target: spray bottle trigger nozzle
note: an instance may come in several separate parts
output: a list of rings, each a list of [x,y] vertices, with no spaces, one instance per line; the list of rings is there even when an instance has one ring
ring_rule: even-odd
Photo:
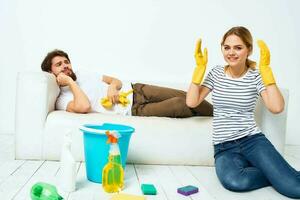
[[[108,137],[107,143],[116,143],[118,142],[118,138],[122,137],[121,136],[117,131],[108,131],[108,130],[105,132]]]

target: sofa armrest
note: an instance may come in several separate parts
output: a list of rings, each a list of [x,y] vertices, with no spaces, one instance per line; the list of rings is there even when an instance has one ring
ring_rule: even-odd
[[[284,98],[285,102],[285,107],[283,112],[279,114],[274,114],[269,111],[268,110],[264,105],[261,98],[260,99],[257,104],[256,109],[256,120],[258,124],[262,131],[266,136],[272,143],[281,154],[285,153],[284,152],[284,149],[286,137],[286,126],[288,107],[289,94],[287,89],[280,89]]]
[[[55,108],[55,103],[56,99],[59,94],[59,88],[56,82],[55,76],[49,73],[45,72],[19,72],[17,76],[16,101],[15,126],[15,159],[41,159],[43,154],[42,144],[43,140],[43,135],[46,118],[49,112],[53,111]]]

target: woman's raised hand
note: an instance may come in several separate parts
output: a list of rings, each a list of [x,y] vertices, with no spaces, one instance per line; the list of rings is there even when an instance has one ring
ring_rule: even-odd
[[[201,45],[202,41],[200,38],[197,42],[194,56],[196,61],[196,66],[193,73],[192,82],[195,84],[199,85],[202,81],[206,70],[206,66],[208,61],[208,57],[207,48],[205,48],[203,53],[202,54]]]
[[[276,84],[275,79],[272,72],[270,65],[270,53],[269,49],[263,40],[258,40],[257,43],[260,49],[260,56],[259,69],[262,79],[263,82],[265,86]]]

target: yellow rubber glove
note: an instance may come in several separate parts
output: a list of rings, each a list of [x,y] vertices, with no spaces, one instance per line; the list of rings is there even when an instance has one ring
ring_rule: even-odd
[[[195,84],[199,85],[202,81],[206,70],[206,66],[208,61],[208,57],[207,48],[204,49],[204,53],[202,55],[201,45],[202,41],[200,38],[197,42],[194,56],[196,61],[196,66],[193,73],[192,82]]]
[[[111,109],[113,106],[112,102],[110,101],[109,100],[106,96],[105,98],[102,98],[100,102],[103,107],[107,109]]]
[[[276,84],[272,71],[270,65],[270,52],[267,46],[263,40],[258,40],[257,43],[260,49],[260,56],[259,69],[262,79],[263,82],[265,86],[271,85],[272,84]]]
[[[133,93],[133,90],[129,90],[128,92],[120,92],[119,95],[119,103],[124,107],[126,107],[130,102],[131,101],[127,99],[127,96],[132,93]],[[102,98],[100,102],[103,107],[107,109],[112,109],[113,105],[111,101],[106,97],[104,98]]]
[[[119,103],[124,107],[126,107],[130,102],[131,101],[127,99],[127,96],[132,93],[133,93],[133,90],[129,90],[128,92],[120,92],[119,97]]]

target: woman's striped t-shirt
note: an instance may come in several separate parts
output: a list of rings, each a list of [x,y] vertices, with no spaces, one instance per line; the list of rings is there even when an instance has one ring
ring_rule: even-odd
[[[252,135],[261,132],[257,126],[254,117],[254,112],[257,99],[259,95],[265,88],[258,70],[253,70],[249,68],[245,75],[239,78],[234,78],[228,77],[225,73],[225,66],[215,66],[206,77],[202,85],[212,90],[212,100],[214,108],[213,127],[213,143],[216,144],[241,138],[245,136]]]

